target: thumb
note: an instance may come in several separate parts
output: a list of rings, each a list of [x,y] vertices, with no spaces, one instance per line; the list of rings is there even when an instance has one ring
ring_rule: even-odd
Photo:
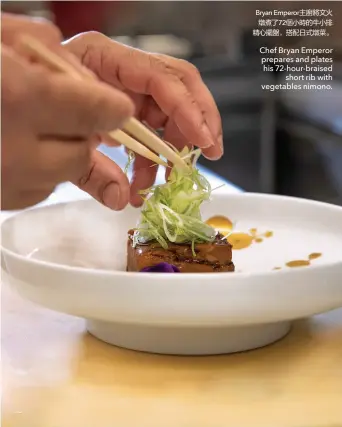
[[[94,150],[92,154],[92,160],[89,168],[87,172],[84,176],[80,177],[78,181],[74,182],[81,190],[85,191],[101,203],[111,209],[116,210],[122,210],[128,204],[130,196],[130,185],[127,177],[120,167],[105,155],[96,150]]]

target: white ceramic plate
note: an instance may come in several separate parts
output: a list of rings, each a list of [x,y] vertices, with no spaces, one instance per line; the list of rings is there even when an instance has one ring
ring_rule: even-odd
[[[237,223],[236,228],[243,231],[256,227],[260,232],[273,231],[273,236],[242,250],[233,252],[237,273],[179,274],[125,273],[125,267],[127,230],[135,225],[139,211],[130,208],[116,214],[91,200],[50,206],[26,211],[5,221],[2,226],[2,253],[11,284],[24,296],[51,309],[86,318],[89,332],[107,342],[128,348],[151,352],[175,354],[215,354],[239,351],[266,345],[284,336],[289,330],[291,320],[308,316],[342,306],[342,208],[326,204],[293,198],[245,193],[234,195],[218,195],[202,209],[204,218],[223,213]],[[284,266],[288,261],[307,258],[313,252],[323,254],[308,267],[290,268]]]

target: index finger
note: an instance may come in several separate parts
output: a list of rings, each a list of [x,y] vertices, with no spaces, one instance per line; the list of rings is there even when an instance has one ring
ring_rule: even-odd
[[[184,83],[180,77],[158,57],[135,51],[127,61],[133,62],[137,65],[133,67],[125,60],[119,62],[119,71],[116,75],[120,76],[120,81],[123,86],[135,92],[151,95],[163,112],[175,122],[185,138],[193,144],[203,149],[216,145],[217,143],[208,126],[197,99]],[[134,55],[142,55],[141,58],[134,59]]]
[[[215,146],[203,151],[204,155],[209,158],[215,157],[217,152],[216,148],[219,147],[221,151],[220,155],[222,155],[224,150],[223,141],[223,136],[221,116],[216,103],[209,89],[204,82],[199,72],[196,67],[186,61],[178,60],[174,60],[173,58],[166,58],[171,62],[176,61],[177,65],[183,72],[183,81],[195,98],[198,103],[205,118],[205,120],[216,142]]]
[[[221,135],[222,133],[219,115],[215,104],[208,94],[198,72],[185,74],[183,68],[185,62],[160,55],[151,54],[119,44],[103,36],[93,36],[89,35],[88,40],[75,39],[69,44],[69,48],[80,57],[84,58],[85,63],[104,80],[116,87],[140,94],[151,95],[163,113],[175,123],[188,142],[205,150],[209,157],[213,159],[221,157],[222,153]],[[189,83],[192,79],[196,82],[194,87],[190,87]],[[176,65],[171,64],[171,60],[176,61]]]

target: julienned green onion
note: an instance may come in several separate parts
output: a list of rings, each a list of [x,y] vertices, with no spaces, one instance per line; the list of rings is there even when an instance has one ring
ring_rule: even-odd
[[[127,176],[127,174],[130,168],[134,161],[135,157],[135,155],[133,151],[129,150],[128,153],[127,162],[125,166],[124,172]]]
[[[210,198],[211,192],[211,186],[207,179],[201,175],[196,167],[196,163],[201,153],[199,149],[190,151],[186,148],[179,153],[189,167],[186,169],[173,168],[166,183],[161,185],[157,185],[141,192],[145,199],[141,214],[141,218],[133,237],[133,244],[146,243],[152,240],[158,241],[161,246],[166,249],[168,246],[168,242],[177,243],[187,243],[192,245],[193,253],[195,243],[206,242],[212,242],[215,238],[216,231],[204,222],[201,217],[200,208],[202,203]]]

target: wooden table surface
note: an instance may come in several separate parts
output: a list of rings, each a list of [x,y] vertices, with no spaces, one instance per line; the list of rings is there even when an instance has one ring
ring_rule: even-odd
[[[37,307],[15,294],[6,284],[6,274],[2,276],[2,384],[3,390],[2,423],[4,427],[267,427],[342,427],[342,309],[295,322],[291,333],[281,341],[265,348],[240,354],[210,357],[181,357],[150,355],[117,348],[101,342],[86,333],[83,320]]]
[[[101,342],[86,333],[84,321],[35,306],[16,295],[3,283],[2,296],[3,427],[225,427],[229,426],[278,427],[325,427],[342,426],[342,309],[295,323],[292,332],[283,340],[266,348],[240,354],[210,357],[179,357],[150,355],[116,348]]]

